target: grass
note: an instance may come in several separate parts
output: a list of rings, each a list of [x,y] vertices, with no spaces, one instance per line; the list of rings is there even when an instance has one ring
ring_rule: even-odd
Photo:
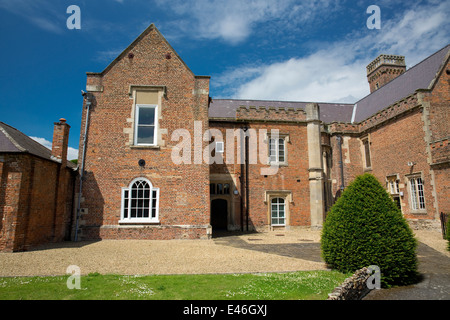
[[[337,286],[342,283],[348,275],[333,271],[300,271],[287,273],[190,275],[162,275],[140,276],[114,275],[101,275],[97,273],[81,276],[81,289],[68,289],[66,282],[70,276],[42,277],[22,277],[0,278],[0,300],[153,300],[311,300],[321,300],[326,299],[329,293]]]

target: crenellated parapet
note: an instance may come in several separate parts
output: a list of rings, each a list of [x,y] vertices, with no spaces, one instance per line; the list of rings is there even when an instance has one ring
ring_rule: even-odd
[[[247,120],[270,121],[287,121],[302,122],[306,121],[306,113],[304,110],[297,108],[280,108],[272,107],[240,106],[236,111],[236,119],[241,120]]]

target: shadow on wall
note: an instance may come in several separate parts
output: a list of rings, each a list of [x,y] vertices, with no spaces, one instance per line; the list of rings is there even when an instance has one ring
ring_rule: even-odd
[[[103,224],[104,218],[104,210],[105,202],[101,191],[93,172],[85,172],[82,193],[84,195],[89,194],[89,197],[83,197],[81,201],[78,231],[78,240],[82,241],[85,240],[101,240],[100,228]],[[73,220],[73,235],[72,240],[75,240],[76,216],[76,212],[77,208],[75,208],[75,217]],[[79,190],[79,184],[76,189]]]

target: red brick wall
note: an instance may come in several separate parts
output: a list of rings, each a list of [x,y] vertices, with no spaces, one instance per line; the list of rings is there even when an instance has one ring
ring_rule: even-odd
[[[428,160],[427,144],[424,130],[425,124],[423,119],[422,108],[418,101],[417,95],[414,94],[372,116],[358,125],[359,132],[354,131],[355,126],[333,124],[329,126],[332,134],[331,143],[333,151],[333,165],[332,169],[333,191],[336,195],[340,185],[339,152],[336,135],[341,134],[345,138],[342,146],[343,154],[345,186],[353,181],[356,176],[368,172],[374,174],[382,185],[386,187],[386,177],[392,175],[398,175],[400,182],[400,191],[404,193],[401,199],[402,211],[406,218],[417,219],[433,219],[436,211],[433,192],[433,181]],[[410,189],[408,183],[408,176],[420,172],[424,181],[424,186],[426,206],[426,210],[412,212],[411,208]],[[371,168],[365,168],[362,142],[361,138],[368,138],[370,142]],[[408,162],[415,163],[413,167],[408,166]]]
[[[424,123],[422,119],[422,109],[416,109],[413,113],[399,119],[390,125],[384,126],[370,133],[371,144],[372,168],[372,172],[385,187],[386,183],[386,176],[394,174],[399,174],[400,180],[400,191],[403,191],[404,195],[401,199],[402,205],[402,211],[406,218],[433,218],[435,210],[434,203],[432,180],[427,159],[426,143],[424,137]],[[424,180],[424,185],[426,208],[426,213],[415,214],[411,212],[410,188],[408,186],[408,174],[421,173]],[[408,166],[408,162],[416,163],[412,167]]]
[[[269,209],[270,204],[265,201],[265,191],[291,191],[293,202],[288,202],[289,210],[289,221],[288,226],[310,226],[310,209],[308,164],[308,151],[306,123],[295,123],[284,118],[285,112],[281,111],[280,120],[286,120],[286,122],[276,122],[280,114],[270,110],[269,122],[257,122],[253,121],[246,124],[249,130],[254,130],[259,141],[259,135],[265,132],[269,133],[274,129],[278,129],[280,135],[288,135],[287,150],[287,165],[279,167],[276,175],[261,175],[261,169],[270,167],[258,158],[257,163],[249,164],[249,199],[248,203],[249,219],[248,223],[249,229],[266,230],[270,226]],[[211,129],[220,129],[225,142],[224,162],[222,165],[216,164],[211,165],[211,182],[215,181],[217,175],[230,175],[230,180],[235,181],[234,189],[239,190],[239,195],[231,195],[235,214],[234,219],[236,224],[235,228],[240,228],[240,207],[241,183],[239,177],[246,177],[241,174],[241,166],[239,160],[240,150],[237,138],[235,142],[235,161],[231,163],[226,159],[227,148],[226,129],[238,130],[244,126],[241,124],[215,121],[210,124]],[[246,202],[244,198],[243,222],[245,231],[247,223],[245,213]],[[251,154],[253,144],[249,138],[250,145],[249,151]],[[264,110],[263,117],[268,116]]]
[[[103,75],[88,75],[87,85],[103,85],[103,92],[95,92],[95,103],[91,109],[85,165],[87,173],[83,186],[82,208],[87,209],[81,218],[81,230],[80,234],[82,238],[113,238],[120,237],[143,238],[170,238],[197,237],[198,232],[205,238],[209,221],[209,168],[207,163],[175,165],[171,160],[172,147],[179,143],[171,141],[171,135],[177,129],[187,129],[191,135],[192,161],[194,156],[194,121],[200,121],[204,131],[208,128],[208,105],[209,77],[195,77],[156,29],[150,26],[141,36]],[[166,95],[162,98],[161,115],[159,127],[168,131],[160,130],[164,144],[157,148],[136,148],[130,147],[128,131],[133,130],[132,125],[127,119],[131,118],[133,102],[129,94],[130,85],[166,86]],[[153,186],[160,189],[159,208],[160,224],[139,228],[123,225],[119,227],[121,204],[121,188],[128,187],[133,178],[144,177],[149,179]],[[146,161],[145,167],[140,167],[137,162],[141,159]],[[84,109],[82,122],[83,133],[86,114]],[[175,227],[180,225],[189,225],[192,229]],[[128,57],[129,52],[133,52],[133,58]],[[79,143],[82,151],[82,136]],[[206,146],[206,142],[202,142],[202,149]],[[171,59],[166,59],[169,52]],[[193,231],[197,228],[203,231]]]
[[[4,161],[2,165],[0,203],[0,216],[2,221],[0,235],[0,251],[21,251],[49,242],[60,242],[69,236],[67,227],[70,223],[72,211],[73,179],[73,174],[70,169],[61,169],[58,163],[25,154],[10,154],[3,155]]]
[[[450,134],[450,110],[450,63],[447,59],[446,65],[443,68],[439,76],[438,80],[434,85],[431,92],[424,92],[424,102],[428,104],[428,116],[430,131],[430,147],[432,167],[434,172],[435,184],[438,212],[450,213],[450,146],[449,142]]]
[[[429,116],[431,136],[431,141],[438,141],[448,139],[450,134],[449,130],[450,116],[449,107],[450,109],[450,76],[446,71],[450,72],[450,62],[447,61],[446,65],[442,70],[437,82],[434,85],[431,93],[424,93],[425,95],[424,101],[430,103]]]

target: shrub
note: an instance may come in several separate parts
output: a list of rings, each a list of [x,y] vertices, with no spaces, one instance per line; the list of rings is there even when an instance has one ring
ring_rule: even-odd
[[[417,244],[412,231],[398,208],[389,195],[375,177],[369,174],[365,174],[356,178],[345,190],[330,210],[323,227],[321,238],[322,257],[330,267],[345,273],[354,271],[372,265],[376,265],[380,268],[382,287],[388,287],[394,285],[405,285],[417,282],[417,265],[416,250]]]

